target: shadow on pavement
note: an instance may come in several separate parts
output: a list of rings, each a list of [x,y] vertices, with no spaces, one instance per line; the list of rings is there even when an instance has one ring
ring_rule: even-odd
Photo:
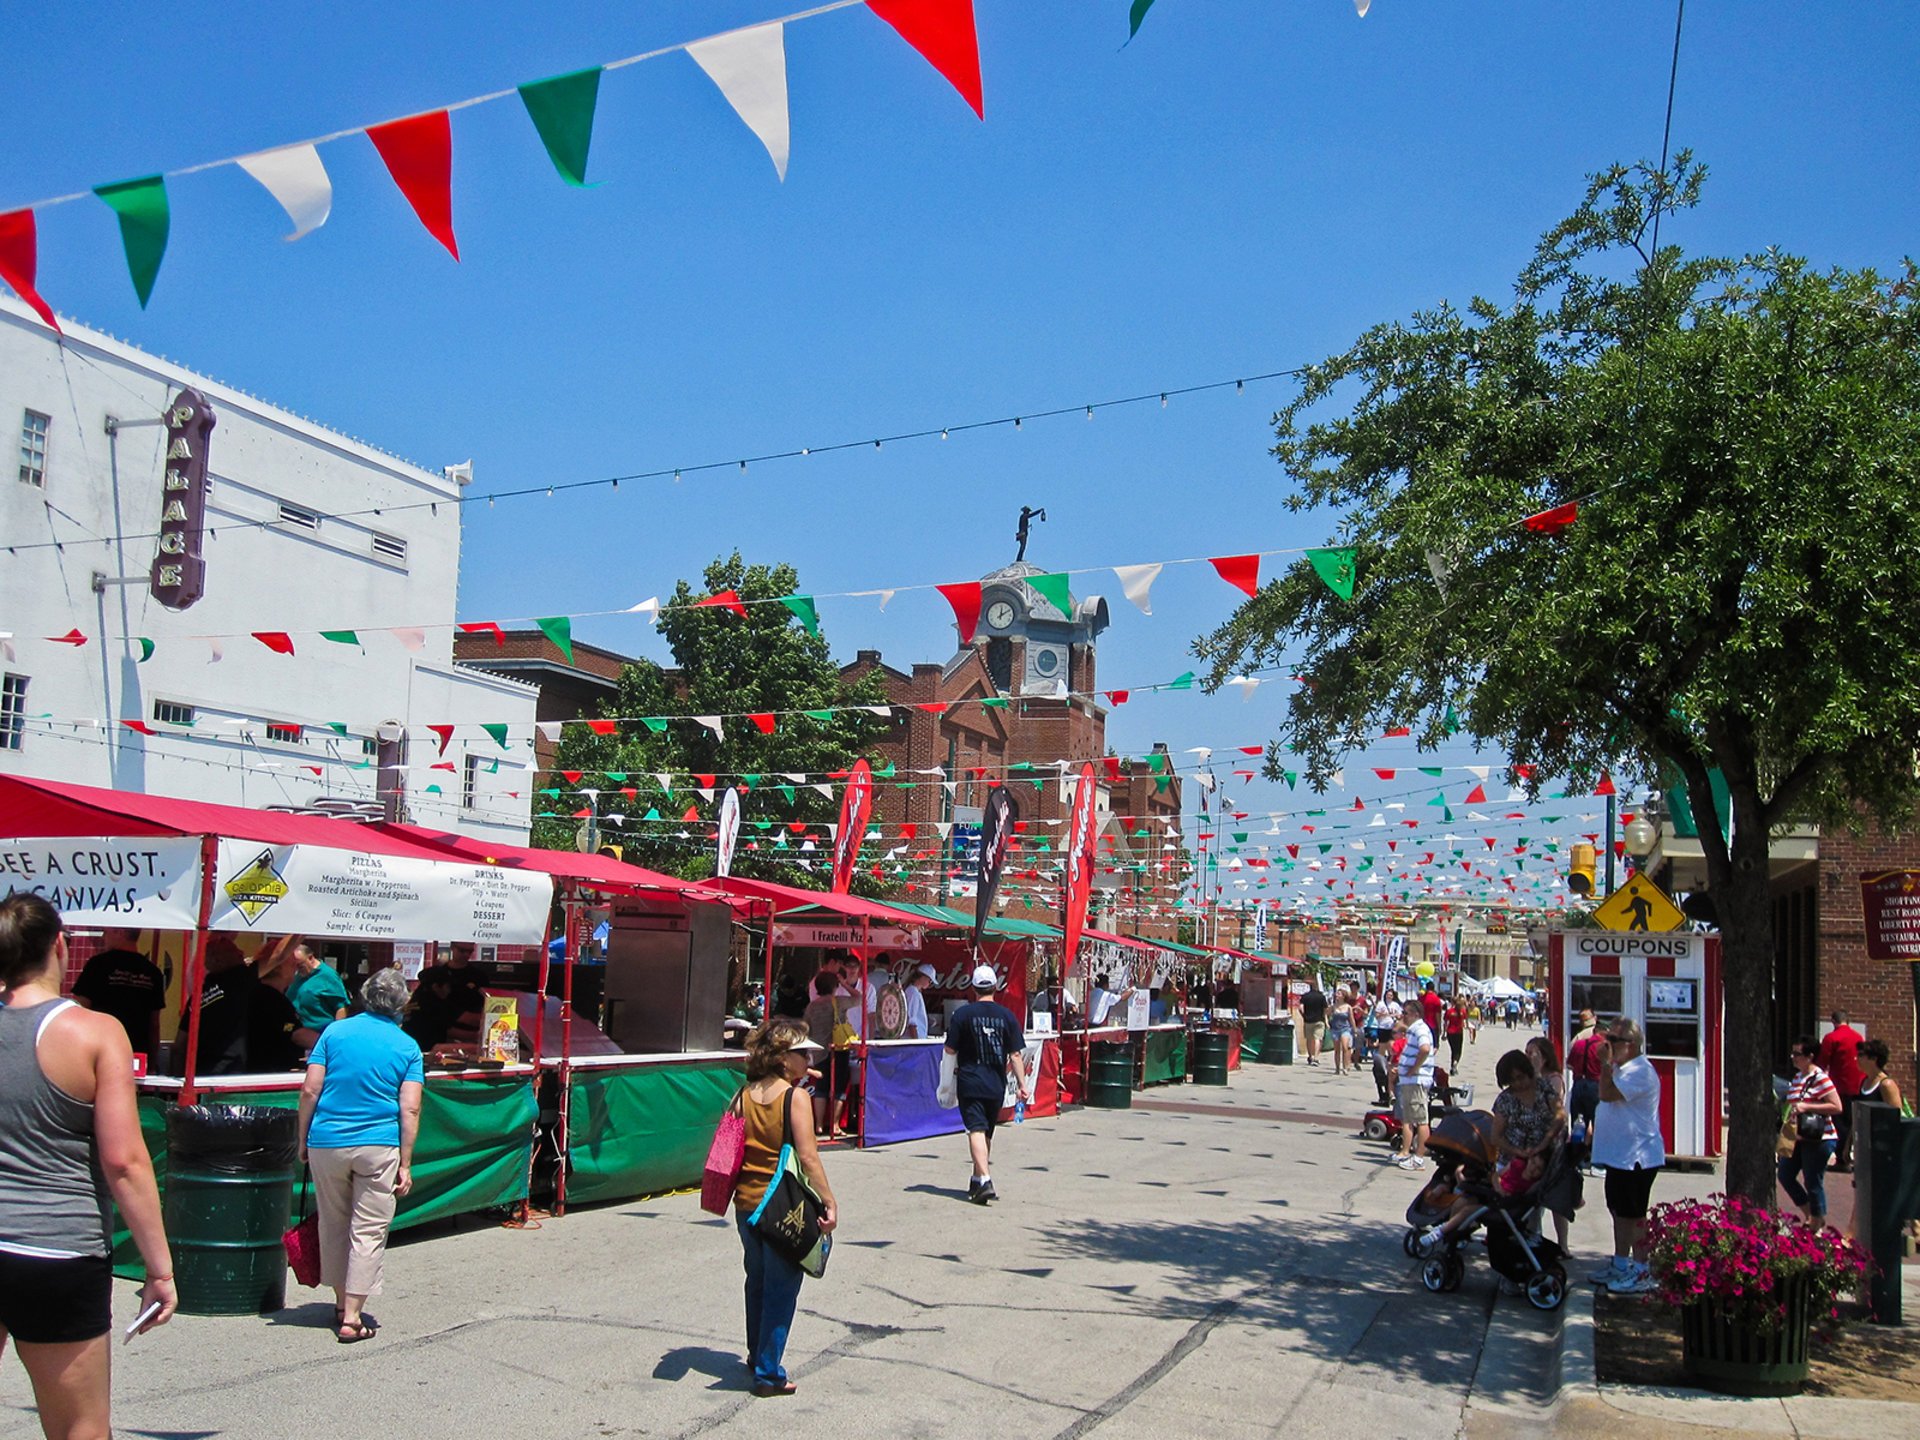
[[[721,1351],[708,1346],[681,1346],[664,1353],[652,1372],[652,1378],[672,1382],[682,1381],[690,1373],[699,1373],[720,1382],[709,1389],[748,1389],[750,1376],[746,1366],[740,1354]]]

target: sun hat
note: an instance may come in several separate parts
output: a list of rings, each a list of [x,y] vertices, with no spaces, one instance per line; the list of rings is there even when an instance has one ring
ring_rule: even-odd
[[[810,1038],[802,1038],[786,1048],[787,1053],[805,1051],[824,1051],[824,1047]]]
[[[981,964],[974,969],[971,979],[972,988],[979,990],[997,990],[1000,986],[1000,980],[997,972],[991,964]]]

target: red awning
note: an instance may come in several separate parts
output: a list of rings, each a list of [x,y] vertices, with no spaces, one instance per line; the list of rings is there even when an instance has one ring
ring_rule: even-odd
[[[608,893],[669,893],[689,900],[735,906],[740,900],[703,884],[595,854],[516,846],[410,825],[379,824],[370,829],[436,850],[443,857],[500,868],[533,870],[563,879],[573,879]]]
[[[254,809],[13,776],[0,776],[0,837],[23,838],[139,836],[212,836],[277,845],[307,845],[448,863],[451,858],[445,851],[356,822],[324,817]]]
[[[774,914],[785,914],[807,908],[823,909],[846,917],[897,926],[910,926],[916,929],[948,928],[924,915],[896,909],[881,903],[846,894],[804,889],[768,881],[729,876],[700,882],[731,894],[774,902]]]

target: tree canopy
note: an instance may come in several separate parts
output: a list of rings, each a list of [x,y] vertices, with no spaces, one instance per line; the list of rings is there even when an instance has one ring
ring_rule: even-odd
[[[1667,172],[1618,166],[1591,178],[1580,207],[1544,235],[1506,303],[1478,298],[1369,328],[1346,351],[1304,371],[1299,397],[1275,416],[1278,458],[1296,511],[1337,512],[1337,546],[1353,547],[1352,597],[1342,600],[1303,559],[1196,644],[1215,687],[1244,667],[1285,663],[1305,677],[1267,764],[1277,775],[1286,743],[1323,787],[1353,736],[1405,724],[1430,748],[1458,727],[1544,778],[1627,774],[1657,787],[1674,771],[1704,797],[1712,770],[1724,773],[1734,824],[1730,846],[1711,824],[1700,828],[1727,948],[1728,1075],[1735,1105],[1729,1187],[1770,1195],[1771,914],[1766,891],[1768,834],[1790,820],[1856,821],[1862,808],[1895,825],[1913,818],[1920,717],[1920,334],[1912,261],[1895,271],[1824,269],[1770,249],[1736,258],[1696,257],[1648,244],[1659,217],[1697,205],[1706,173],[1684,152]]]
[[[567,726],[556,755],[555,770],[584,772],[581,785],[602,789],[596,813],[624,817],[601,825],[602,840],[621,845],[626,859],[652,868],[696,878],[712,874],[717,797],[729,785],[742,787],[742,828],[733,873],[819,886],[828,855],[825,826],[837,819],[839,800],[812,788],[831,772],[847,769],[892,723],[857,710],[817,718],[782,713],[772,734],[743,719],[726,720],[722,737],[683,718],[806,711],[885,702],[877,672],[845,682],[822,634],[779,600],[800,593],[794,566],[747,564],[737,552],[708,564],[698,585],[680,580],[659,621],[674,660],[671,670],[644,659],[626,666],[617,697],[602,706],[602,715],[622,720],[615,734],[598,736],[584,726]],[[760,822],[820,824],[821,853],[809,857],[793,847],[756,849]],[[579,820],[571,817],[538,821],[535,843],[571,848]],[[744,617],[721,605],[695,607],[693,602],[730,590],[743,601]],[[637,716],[673,721],[657,732]],[[700,812],[697,822],[681,820],[690,804]]]

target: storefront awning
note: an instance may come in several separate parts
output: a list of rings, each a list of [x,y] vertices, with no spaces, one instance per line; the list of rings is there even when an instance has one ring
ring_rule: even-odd
[[[735,895],[771,902],[776,916],[811,908],[818,908],[852,919],[893,926],[906,925],[923,929],[932,923],[926,916],[852,895],[803,889],[768,881],[731,876],[698,882],[702,885]]]

